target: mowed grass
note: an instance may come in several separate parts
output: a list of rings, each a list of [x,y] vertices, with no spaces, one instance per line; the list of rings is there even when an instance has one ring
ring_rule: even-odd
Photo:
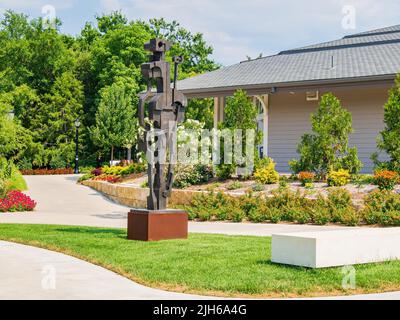
[[[239,297],[284,297],[317,296],[364,293],[400,290],[400,261],[356,266],[356,290],[343,290],[342,285],[343,276],[341,267],[317,270],[272,264],[270,260],[271,239],[267,237],[232,236],[201,234],[191,234],[188,240],[177,240],[146,243],[137,241],[127,241],[125,229],[118,229],[63,226],[29,225],[0,224],[0,239],[33,245],[65,253],[105,267],[136,281],[150,286],[182,292]]]

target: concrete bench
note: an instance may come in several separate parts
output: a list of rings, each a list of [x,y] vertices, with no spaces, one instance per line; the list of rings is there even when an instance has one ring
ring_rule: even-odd
[[[303,232],[276,234],[272,234],[272,262],[276,263],[314,268],[319,268],[369,263],[380,262],[400,259],[400,228],[364,228],[356,229],[352,228],[347,230],[344,229],[331,231]]]

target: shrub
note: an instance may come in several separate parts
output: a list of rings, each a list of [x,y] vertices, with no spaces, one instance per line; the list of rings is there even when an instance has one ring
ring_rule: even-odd
[[[359,213],[352,207],[348,207],[348,208],[337,209],[333,209],[332,212],[332,222],[336,222],[349,226],[355,226],[359,224],[361,219],[361,217]]]
[[[265,187],[263,184],[257,183],[255,184],[251,187],[254,192],[259,192],[264,191]]]
[[[33,211],[36,206],[36,202],[34,201],[28,196],[17,190],[13,190],[9,192],[8,192],[5,198],[1,199],[0,200],[0,212],[14,212]]]
[[[275,162],[271,161],[269,164],[256,170],[255,174],[254,175],[255,179],[260,183],[265,184],[273,184],[278,182],[279,180],[279,175],[277,171],[275,169]]]
[[[12,161],[8,161],[4,158],[0,158],[0,197],[4,197],[9,191],[14,190],[18,190],[20,191],[27,190],[27,186],[25,181],[20,172],[17,168]]]
[[[324,206],[317,206],[316,208],[312,210],[312,219],[315,224],[320,225],[325,225],[330,222],[332,221],[332,217],[331,210],[328,208]]]
[[[95,176],[99,176],[103,174],[103,169],[101,168],[96,168],[92,170],[91,173],[91,174]]]
[[[314,187],[314,183],[310,182],[308,183],[307,183],[303,186],[307,189],[313,189]]]
[[[227,190],[234,190],[241,189],[243,187],[242,183],[241,183],[237,181],[233,182],[227,186]]]
[[[115,176],[124,176],[132,174],[144,172],[146,168],[146,165],[141,163],[133,163],[128,166],[104,166],[100,174],[103,174]]]
[[[266,221],[270,221],[272,223],[279,223],[282,219],[282,215],[281,211],[277,208],[267,208],[267,207],[263,210],[265,210],[263,213],[264,216]]]
[[[302,185],[304,186],[309,183],[311,183],[313,182],[315,178],[315,174],[311,172],[303,171],[298,174],[298,178]]]
[[[336,171],[333,170],[329,172],[327,181],[329,186],[337,186],[335,187],[343,186],[347,185],[349,183],[351,176],[348,170],[342,169],[340,169]]]
[[[182,165],[180,164],[175,167],[175,175],[173,185],[176,188],[182,189],[190,186],[199,184],[207,182],[212,178],[212,170],[210,166],[203,165],[199,164],[195,165]]]
[[[282,188],[282,189],[287,187],[289,183],[289,179],[285,176],[283,176],[279,178],[279,187]]]
[[[292,210],[291,208],[291,213],[292,221],[296,222],[300,224],[305,224],[310,222],[311,220],[311,216],[309,212],[306,208],[293,208]]]
[[[227,215],[227,217],[228,219],[233,221],[234,222],[242,222],[245,217],[245,214],[238,204],[233,203],[229,205],[227,209],[228,210]]]
[[[272,158],[268,157],[263,157],[265,158],[258,158],[255,163],[254,170],[257,171],[259,169],[261,169],[268,166],[271,162],[274,162]]]
[[[90,173],[86,173],[88,174],[85,174],[78,179],[78,182],[81,182],[89,180],[95,177],[96,176]]]
[[[311,171],[316,173],[319,178],[325,178],[330,168],[336,169],[341,168],[347,169],[353,174],[357,173],[360,169],[362,165],[357,156],[357,148],[348,148],[348,139],[349,135],[353,130],[351,113],[341,106],[340,102],[331,92],[322,96],[319,108],[311,115],[312,132],[303,135],[297,149],[300,156],[300,160],[291,160],[290,165],[294,173],[301,171]]]
[[[222,181],[227,180],[231,178],[235,171],[236,167],[234,164],[221,164],[216,167],[216,175],[218,179]]]
[[[384,107],[384,119],[385,127],[378,139],[378,148],[389,156],[389,161],[385,163],[380,163],[378,159],[378,154],[373,155],[372,159],[378,167],[394,170],[400,173],[400,102],[400,75],[398,75],[394,87],[390,89],[388,100]]]
[[[374,184],[377,185],[380,190],[393,190],[396,184],[398,183],[399,177],[397,173],[393,171],[385,170],[379,170],[381,171],[376,171],[373,180]]]
[[[275,207],[280,209],[285,208],[290,208],[303,207],[308,206],[311,200],[307,199],[299,190],[295,191],[292,191],[288,188],[284,189],[279,189],[272,191],[272,197],[265,198],[266,204],[270,207]]]
[[[386,190],[382,191],[376,190],[367,195],[364,199],[365,207],[362,212],[363,217],[368,224],[397,225],[400,224],[399,223],[394,212],[400,212],[400,195]]]
[[[352,206],[351,195],[347,190],[339,188],[335,188],[328,191],[327,204],[330,208],[337,209],[346,209],[351,207]]]

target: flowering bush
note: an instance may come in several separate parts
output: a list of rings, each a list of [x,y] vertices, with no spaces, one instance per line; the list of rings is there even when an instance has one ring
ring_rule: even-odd
[[[182,189],[190,186],[207,182],[212,178],[213,174],[212,169],[210,166],[198,164],[194,165],[190,165],[178,164],[175,168],[175,175],[173,184],[174,188]]]
[[[273,184],[278,182],[279,180],[279,175],[277,171],[275,169],[275,162],[271,161],[267,165],[256,170],[254,176],[257,181],[263,184]]]
[[[37,169],[21,170],[21,173],[24,175],[56,175],[73,174],[74,172],[75,171],[71,168],[67,168],[63,169]]]
[[[103,174],[103,172],[102,168],[95,168],[95,169],[91,171],[91,174],[95,176],[101,176],[99,175]]]
[[[105,181],[111,183],[116,183],[120,181],[120,176],[114,175],[108,175],[104,174],[93,178],[93,180],[100,181]]]
[[[330,171],[330,173],[328,175],[328,185],[330,186],[334,186],[338,187],[340,186],[344,186],[349,183],[351,176],[348,170],[342,169],[337,170],[339,171]]]
[[[103,167],[102,172],[103,174],[112,175],[124,176],[127,175],[144,172],[146,169],[146,165],[141,163],[132,163],[131,165],[123,167],[124,166],[115,166],[109,167],[107,166]]]
[[[298,176],[299,181],[302,183],[302,186],[306,186],[306,184],[309,184],[313,182],[315,178],[315,174],[311,172],[305,171],[303,171],[299,173]]]
[[[380,170],[375,172],[374,179],[373,177],[374,184],[378,186],[380,190],[393,190],[396,184],[398,183],[399,177],[397,173],[393,171],[387,170]]]
[[[36,206],[36,202],[34,201],[28,196],[19,191],[15,190],[9,192],[5,198],[1,199],[0,200],[0,212],[14,212],[33,211]]]

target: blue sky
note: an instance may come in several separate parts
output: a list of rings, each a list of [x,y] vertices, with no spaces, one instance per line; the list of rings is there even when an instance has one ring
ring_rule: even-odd
[[[177,20],[186,28],[194,32],[202,32],[207,40],[214,48],[214,59],[225,65],[233,64],[246,59],[246,55],[255,58],[260,52],[264,55],[271,55],[283,50],[319,42],[333,40],[344,35],[386,26],[400,24],[400,1],[396,0],[251,0],[244,1],[233,0],[0,0],[0,10],[11,9],[28,14],[33,17],[43,16],[42,8],[47,5],[51,5],[56,9],[56,14],[63,22],[62,32],[77,34],[86,21],[93,21],[96,14],[106,13],[116,10],[121,10],[130,19],[148,19],[154,17],[163,17],[169,20]],[[352,9],[350,18],[355,17],[354,23],[347,23],[345,29],[342,23],[349,13],[348,6]]]

